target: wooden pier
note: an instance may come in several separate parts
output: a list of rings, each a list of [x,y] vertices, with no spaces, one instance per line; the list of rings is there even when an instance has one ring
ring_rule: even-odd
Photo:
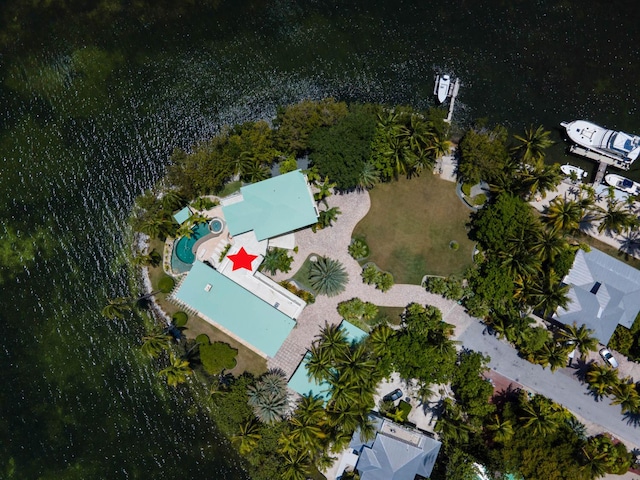
[[[600,184],[604,178],[607,166],[612,166],[624,170],[629,170],[631,163],[621,161],[621,160],[574,144],[569,149],[570,153],[590,159],[599,162],[598,169],[592,186],[596,186]]]
[[[449,94],[447,95],[451,97],[448,114],[447,118],[445,120],[447,123],[451,123],[454,109],[455,101],[459,91],[460,85],[460,81],[457,77],[455,81],[450,87]]]

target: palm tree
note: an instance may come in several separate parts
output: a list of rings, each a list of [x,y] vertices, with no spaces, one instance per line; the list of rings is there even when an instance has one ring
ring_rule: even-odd
[[[310,354],[305,364],[309,376],[317,382],[319,383],[328,379],[331,375],[331,367],[333,363],[333,358],[328,350],[321,348],[315,343],[310,346]]]
[[[132,306],[128,298],[122,297],[117,297],[112,299],[108,299],[107,305],[103,308],[101,312],[103,316],[107,318],[112,320],[117,318],[122,319],[126,311],[131,311]]]
[[[613,405],[621,405],[623,415],[624,414],[628,413],[632,414],[636,414],[640,413],[640,396],[635,384],[629,379],[624,379],[624,380],[615,385],[612,386],[611,391],[615,398],[611,403]]]
[[[548,260],[551,262],[555,261],[556,256],[566,250],[568,244],[564,236],[560,234],[559,230],[553,227],[548,227],[544,228],[536,229],[536,234],[531,244],[530,251],[536,255],[543,262]]]
[[[143,342],[141,349],[144,354],[152,358],[158,358],[162,352],[168,350],[171,342],[172,337],[160,331],[154,331],[143,337],[142,338]]]
[[[377,380],[377,376],[375,373],[376,361],[368,356],[368,352],[364,343],[362,343],[352,348],[346,350],[342,356],[337,358],[337,366],[340,373],[339,382],[348,384],[366,386]]]
[[[150,266],[157,267],[161,263],[162,259],[162,255],[157,250],[153,249],[148,254],[144,254],[136,255],[133,259],[134,265],[139,266]]]
[[[282,372],[275,370],[270,370],[254,383],[247,388],[248,402],[253,409],[256,416],[261,422],[268,424],[273,424],[283,419],[289,407],[287,385],[285,376]]]
[[[512,149],[525,163],[530,164],[537,162],[543,159],[545,155],[544,150],[555,143],[549,138],[551,131],[545,131],[542,125],[538,126],[534,131],[532,124],[525,132],[523,136],[517,135],[513,137],[521,143]]]
[[[584,212],[579,203],[574,201],[568,200],[566,198],[558,196],[550,202],[545,212],[545,220],[554,227],[565,232],[571,232],[577,230],[583,217]]]
[[[325,322],[325,325],[317,337],[318,346],[328,354],[332,363],[343,356],[348,351],[349,345],[345,331],[341,328],[340,324],[329,324]]]
[[[361,190],[368,190],[374,187],[380,180],[380,175],[376,168],[371,162],[367,162],[363,167],[358,178],[357,184],[357,188]]]
[[[472,428],[463,416],[461,409],[448,398],[443,401],[443,411],[441,416],[434,427],[434,431],[438,433],[444,442],[451,442],[454,444],[466,444],[469,440],[469,435],[472,430]]]
[[[167,217],[162,216],[160,217],[153,217],[145,219],[139,226],[139,230],[153,238],[158,238],[162,239],[172,233],[175,227],[175,225],[171,219]]]
[[[318,185],[318,191],[314,193],[314,200],[318,203],[322,201],[328,209],[327,198],[332,195],[332,191],[335,187],[337,183],[330,182],[328,177],[325,177],[324,182]]]
[[[331,226],[333,223],[341,213],[340,209],[337,207],[333,207],[326,210],[319,211],[318,222],[311,228],[314,232],[318,229],[323,229]]]
[[[379,357],[385,357],[391,353],[390,339],[391,340],[395,333],[391,327],[385,324],[379,324],[370,333],[367,339],[367,341],[373,353]]]
[[[599,396],[608,395],[617,384],[619,381],[617,374],[612,368],[604,365],[593,364],[590,368],[586,375],[586,380],[589,385],[589,387],[593,392]]]
[[[296,452],[288,452],[283,455],[284,467],[282,474],[282,480],[305,480],[307,477],[307,473],[311,465],[311,462],[307,452],[301,451]]]
[[[184,237],[188,239],[192,238],[195,232],[194,233],[193,225],[190,221],[186,221],[177,229],[176,234],[177,237]]]
[[[380,275],[380,272],[377,267],[373,264],[368,264],[363,270],[361,274],[364,283],[371,284],[376,283]]]
[[[162,204],[164,209],[168,211],[173,211],[178,209],[184,205],[186,201],[183,195],[177,190],[172,189],[165,192],[162,197]]]
[[[631,230],[638,223],[636,216],[628,211],[624,205],[620,202],[614,200],[607,202],[607,209],[595,217],[600,223],[597,228],[599,234],[605,231],[610,235],[614,233],[618,235]]]
[[[541,361],[543,365],[548,364],[552,372],[558,369],[558,368],[566,366],[567,362],[567,356],[569,351],[565,345],[559,344],[554,341],[550,342],[548,341],[543,346],[540,352],[536,352],[535,356],[537,360]]]
[[[493,441],[499,443],[505,444],[509,442],[513,436],[514,432],[513,425],[511,421],[507,419],[501,420],[499,416],[495,415],[494,421],[487,425],[487,429],[493,433]]]
[[[607,452],[600,452],[597,448],[593,448],[589,443],[582,449],[583,458],[582,459],[582,464],[580,468],[587,476],[587,478],[598,478],[603,476],[607,473],[609,465],[609,457]]]
[[[332,296],[337,295],[343,291],[348,280],[348,275],[342,264],[338,261],[327,257],[319,257],[311,266],[309,272],[309,280],[311,287],[315,290],[317,294]]]
[[[523,428],[531,428],[536,435],[546,436],[556,431],[560,424],[558,411],[551,408],[550,402],[537,394],[530,400],[526,400],[522,406],[522,414],[519,419],[524,422]]]
[[[598,348],[598,339],[592,336],[594,332],[592,329],[587,328],[585,323],[578,328],[575,322],[571,325],[565,325],[559,334],[560,336],[567,345],[571,345],[576,348],[577,348],[580,353],[581,360],[585,359],[589,352],[594,351]]]
[[[252,451],[257,446],[258,442],[261,438],[258,425],[252,420],[251,420],[246,423],[239,426],[239,432],[230,438],[232,442],[236,447],[241,455],[246,455]]]
[[[523,183],[526,187],[528,191],[528,194],[532,196],[538,193],[545,199],[547,191],[555,191],[562,180],[563,177],[558,164],[553,165],[537,165],[525,171],[523,175]]]
[[[535,283],[531,290],[531,297],[534,309],[542,309],[544,317],[549,316],[559,308],[566,308],[570,300],[568,294],[570,287],[569,285],[562,285],[557,275],[553,269],[549,269],[544,276]]]
[[[170,353],[170,365],[157,373],[160,375],[166,377],[168,385],[175,387],[180,383],[184,383],[189,375],[193,374],[193,372],[189,365],[188,361],[176,356],[172,353]]]
[[[291,426],[291,430],[289,435],[301,449],[313,451],[320,447],[320,443],[327,435],[323,428],[325,423],[324,402],[320,397],[316,397],[305,395],[302,398],[294,415],[289,422]]]

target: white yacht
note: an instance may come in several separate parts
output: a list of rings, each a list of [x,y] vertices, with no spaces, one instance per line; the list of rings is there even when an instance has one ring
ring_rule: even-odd
[[[580,168],[569,164],[568,163],[566,164],[561,166],[560,169],[565,175],[570,176],[574,171],[576,175],[578,179],[579,179],[583,178],[587,176],[587,172]]]
[[[570,122],[562,122],[561,124],[566,130],[569,139],[578,145],[601,154],[623,164],[629,165],[639,157],[640,153],[640,136],[632,135],[618,131],[610,130],[583,120],[578,120]]]
[[[445,74],[441,75],[437,75],[434,90],[434,95],[436,95],[438,99],[439,103],[443,103],[446,99],[449,94],[450,87],[451,83],[451,79],[449,75]]]
[[[612,186],[630,195],[640,195],[640,183],[638,183],[616,174],[608,174],[603,178],[607,184]]]

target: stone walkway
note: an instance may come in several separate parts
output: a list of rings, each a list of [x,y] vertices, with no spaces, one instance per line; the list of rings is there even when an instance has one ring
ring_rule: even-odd
[[[301,267],[307,257],[312,253],[338,260],[344,265],[349,277],[349,281],[344,292],[334,297],[318,296],[315,303],[307,306],[297,321],[296,325],[275,356],[268,363],[269,368],[278,368],[284,371],[287,376],[291,376],[313,341],[325,324],[338,324],[342,320],[337,311],[338,303],[356,297],[380,306],[404,307],[413,302],[432,305],[440,309],[446,322],[456,326],[454,337],[458,337],[473,320],[456,301],[447,300],[440,296],[429,293],[423,288],[417,285],[396,284],[386,292],[382,292],[374,287],[363,283],[360,275],[362,268],[349,254],[347,250],[354,228],[370,209],[370,198],[368,192],[356,192],[348,194],[334,195],[328,198],[329,207],[338,207],[342,213],[332,227],[319,230],[315,233],[308,229],[295,233],[298,252],[295,256],[291,271],[295,272]],[[280,272],[273,278],[278,281],[287,279],[291,276]]]

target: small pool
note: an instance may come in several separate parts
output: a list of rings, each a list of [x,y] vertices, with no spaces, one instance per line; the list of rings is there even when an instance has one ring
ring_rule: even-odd
[[[177,258],[181,261],[187,264],[192,264],[195,260],[195,253],[192,249],[198,240],[211,233],[207,223],[199,223],[194,228],[194,233],[191,238],[181,237],[176,243],[174,247],[174,251]]]
[[[215,235],[219,235],[224,229],[224,222],[222,219],[218,217],[213,217],[209,222],[209,231]]]

